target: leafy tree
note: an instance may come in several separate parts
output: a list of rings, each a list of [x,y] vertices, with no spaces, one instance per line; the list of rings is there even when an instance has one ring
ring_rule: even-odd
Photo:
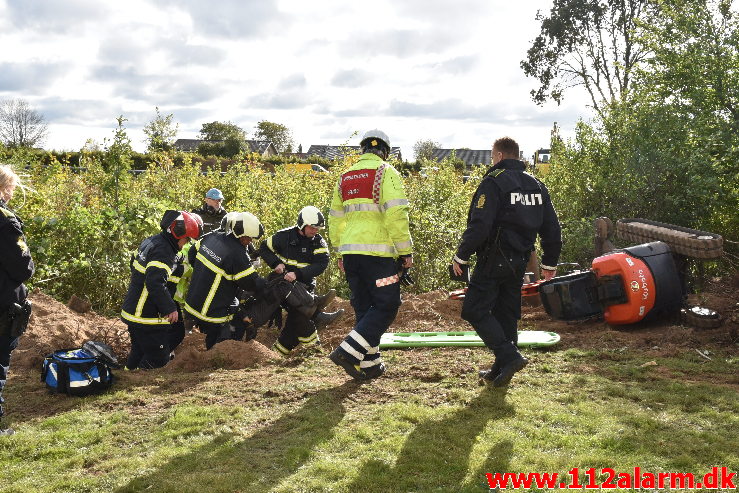
[[[249,150],[246,141],[246,132],[240,127],[230,122],[221,122],[216,121],[202,124],[199,139],[204,141],[198,148],[198,153],[205,156],[212,155],[226,157],[233,157],[242,152]]]
[[[419,140],[414,144],[413,149],[416,161],[425,160],[430,160],[434,151],[435,150],[440,148],[441,144],[435,141],[428,139],[430,140]]]
[[[33,147],[41,144],[47,134],[48,126],[43,115],[31,108],[27,101],[19,99],[0,101],[0,139],[9,147]]]
[[[173,113],[165,116],[161,115],[159,108],[155,106],[156,115],[154,119],[145,126],[143,130],[147,137],[147,152],[169,151],[173,149],[174,142],[178,131],[178,124],[173,123]]]
[[[118,125],[114,132],[114,136],[112,142],[108,142],[105,148],[105,161],[107,168],[111,175],[109,181],[104,188],[104,190],[113,192],[114,200],[114,207],[117,211],[120,205],[119,196],[121,188],[130,180],[130,176],[128,172],[131,167],[131,157],[132,151],[131,141],[123,124],[128,120],[121,115],[116,119]]]
[[[559,104],[562,100],[564,91],[572,86],[583,86],[589,94],[593,107],[599,115],[603,117],[604,104],[620,100],[629,90],[633,72],[648,55],[648,50],[638,41],[639,21],[651,18],[651,0],[555,0],[548,17],[538,12],[536,18],[541,24],[540,34],[535,38],[521,65],[526,75],[537,79],[541,86],[531,91],[532,99],[540,105],[550,98]]]
[[[282,124],[261,120],[256,126],[255,140],[264,140],[272,142],[278,152],[292,152],[292,150],[294,143],[290,129],[286,126]]]

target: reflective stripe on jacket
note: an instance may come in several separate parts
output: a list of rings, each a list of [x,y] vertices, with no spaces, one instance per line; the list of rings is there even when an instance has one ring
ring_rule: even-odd
[[[335,189],[329,216],[329,237],[334,248],[341,254],[359,254],[386,257],[395,257],[412,253],[412,242],[409,229],[409,203],[404,191],[400,175],[396,169],[374,154],[366,153],[361,156],[358,162],[342,174]]]
[[[130,262],[131,278],[127,294],[122,306],[121,317],[123,321],[133,323],[150,326],[168,326],[169,322],[165,316],[177,310],[177,306],[173,299],[168,282],[173,272],[179,271],[182,257],[178,255],[178,247],[173,237],[167,233],[163,232],[144,240]]]
[[[217,231],[205,236],[191,247],[188,253],[188,259],[193,269],[189,288],[186,297],[185,310],[201,321],[213,323],[223,323],[229,321],[233,316],[229,311],[240,287],[248,291],[260,291],[266,282],[256,273],[246,249],[233,235]]]
[[[259,251],[260,255],[272,270],[281,263],[285,265],[287,272],[294,272],[298,281],[302,282],[307,285],[312,286],[316,277],[324,272],[328,265],[329,261],[328,247],[322,237],[318,234],[311,238],[301,235],[297,226],[293,226],[279,231],[262,242]]]

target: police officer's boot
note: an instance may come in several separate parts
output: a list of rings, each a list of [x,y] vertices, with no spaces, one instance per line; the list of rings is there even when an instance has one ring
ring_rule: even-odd
[[[484,370],[479,372],[479,377],[484,380],[491,382],[499,375],[501,370],[501,366],[499,361],[497,357],[489,370]]]
[[[326,294],[313,297],[316,305],[316,312],[320,312],[334,299],[336,295],[336,291],[334,289],[330,289]]]
[[[340,309],[333,312],[324,312],[318,311],[312,319],[316,326],[316,329],[320,329],[324,328],[329,325],[338,318],[342,317],[345,311],[344,309]]]
[[[499,387],[507,386],[515,373],[523,369],[528,364],[528,360],[519,353],[515,345],[511,342],[507,342],[495,348],[494,352],[496,356],[496,362],[500,361],[500,372],[493,380],[493,387]]]

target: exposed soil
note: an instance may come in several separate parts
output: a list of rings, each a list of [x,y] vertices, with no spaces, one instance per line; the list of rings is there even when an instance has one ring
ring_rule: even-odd
[[[687,348],[706,350],[722,348],[735,351],[739,340],[739,283],[729,278],[709,282],[699,300],[694,296],[688,301],[719,311],[724,323],[717,329],[695,329],[682,324],[679,320],[664,320],[614,328],[601,321],[590,321],[571,323],[551,320],[541,306],[524,306],[521,328],[556,332],[561,335],[561,348],[626,348],[648,352],[657,356],[671,356]],[[107,318],[90,311],[80,313],[40,292],[34,292],[29,298],[35,306],[29,327],[13,357],[13,367],[38,368],[45,355],[57,349],[80,347],[86,340],[98,340],[111,345],[120,360],[124,360],[130,345],[125,323],[117,319]],[[189,372],[215,368],[234,369],[254,367],[269,361],[277,360],[289,365],[291,358],[285,360],[269,349],[277,337],[276,329],[263,327],[256,340],[247,342],[229,341],[219,344],[210,351],[205,351],[203,334],[194,331],[187,335],[183,343],[177,350],[175,359],[167,366],[168,370]],[[404,294],[404,302],[390,331],[397,332],[472,330],[460,317],[461,302],[448,299],[445,291],[434,291],[420,295]],[[337,298],[326,310],[346,309],[345,316],[320,332],[323,348],[336,347],[351,329],[355,320],[349,301]],[[423,352],[417,352],[420,364],[425,367]]]

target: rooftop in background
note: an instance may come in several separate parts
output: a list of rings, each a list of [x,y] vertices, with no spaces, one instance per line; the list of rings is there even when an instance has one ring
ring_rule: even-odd
[[[342,146],[320,145],[311,145],[307,152],[307,156],[312,156],[312,155],[331,160],[343,159],[348,154],[360,152],[360,146]],[[402,161],[402,155],[399,147],[392,147],[391,150],[390,157],[399,161]]]
[[[485,150],[474,150],[461,148],[459,149],[434,149],[430,159],[439,162],[450,157],[450,156],[454,151],[456,158],[457,158],[462,160],[467,168],[480,165],[487,166],[491,165],[491,152],[489,149]]]

